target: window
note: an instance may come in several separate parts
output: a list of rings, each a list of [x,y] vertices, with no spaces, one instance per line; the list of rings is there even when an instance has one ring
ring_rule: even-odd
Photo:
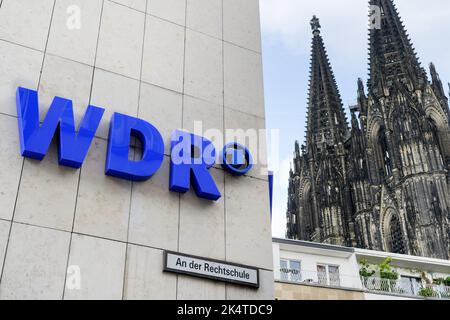
[[[340,286],[340,282],[339,267],[337,266],[328,266],[329,279],[330,285],[335,286]]]
[[[301,265],[300,261],[296,260],[291,260],[281,259],[280,262],[280,269],[281,279],[282,281],[301,282]]]
[[[411,295],[417,295],[419,292],[422,286],[422,282],[420,278],[411,277],[405,276],[401,276],[401,286],[404,292],[405,293]]]
[[[301,280],[300,266],[300,262],[298,261],[290,261],[291,279],[291,281],[296,282],[300,282]]]
[[[284,281],[288,281],[289,276],[288,269],[288,261],[286,260],[280,260],[280,270],[281,280]]]
[[[326,266],[324,265],[317,265],[317,271],[318,279],[318,283],[322,285],[327,285],[328,283],[327,279],[327,275]]]
[[[389,177],[392,173],[392,165],[391,156],[388,149],[388,144],[386,136],[385,130],[382,126],[377,133],[377,137],[374,141],[374,147],[377,166],[379,173],[379,179],[384,179],[385,177]]]
[[[403,237],[403,233],[401,228],[401,224],[399,218],[396,214],[394,214],[391,219],[390,225],[389,228],[389,239],[390,249],[392,253],[406,254],[405,243]]]
[[[322,285],[333,286],[340,286],[340,279],[339,266],[330,265],[318,264],[317,267],[318,283]]]

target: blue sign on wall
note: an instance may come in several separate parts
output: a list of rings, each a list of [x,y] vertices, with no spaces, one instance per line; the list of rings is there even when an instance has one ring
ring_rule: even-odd
[[[105,110],[89,104],[77,132],[75,124],[72,101],[59,97],[55,97],[41,125],[39,121],[38,95],[37,91],[19,87],[16,96],[21,152],[22,156],[38,160],[42,160],[45,156],[52,140],[56,137],[58,145],[58,156],[60,165],[78,168],[82,166]],[[110,123],[107,157],[105,168],[105,174],[119,178],[134,181],[144,181],[149,179],[159,170],[164,158],[164,144],[162,136],[156,128],[148,122],[137,118],[118,113],[113,113]],[[193,134],[178,130],[173,133],[171,141],[170,176],[169,187],[171,191],[186,193],[192,186],[199,197],[211,200],[218,200],[221,196],[216,184],[209,170],[216,163],[216,151],[211,141]],[[248,149],[244,146],[237,143],[226,144],[222,152],[222,166],[225,170],[234,175],[243,175],[252,169],[253,159]],[[129,160],[130,138],[135,136],[142,144],[142,157],[138,160]]]

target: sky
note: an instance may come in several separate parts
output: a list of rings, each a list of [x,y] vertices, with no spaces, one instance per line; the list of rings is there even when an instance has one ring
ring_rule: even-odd
[[[273,235],[277,237],[285,237],[287,194],[289,170],[293,155],[295,139],[304,142],[311,43],[312,35],[309,23],[313,15],[318,15],[322,28],[322,34],[337,81],[345,108],[356,103],[357,78],[361,77],[366,84],[368,76],[368,0],[260,0],[262,30],[266,120],[267,129],[279,129],[279,146],[269,148],[270,167],[274,172]],[[450,0],[394,0],[422,64],[428,70],[429,62],[434,62],[444,84],[446,93],[448,90],[447,83],[450,82],[450,21],[448,17],[450,10]],[[279,156],[270,156],[276,152]]]

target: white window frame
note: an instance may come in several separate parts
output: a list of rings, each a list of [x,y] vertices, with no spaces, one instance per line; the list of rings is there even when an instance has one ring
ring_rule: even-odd
[[[296,283],[300,283],[302,280],[302,264],[301,260],[295,259],[284,258],[280,258],[280,279],[283,281],[293,282]],[[292,262],[297,263],[299,264],[298,277],[297,281],[294,279],[294,275],[290,272],[286,274],[281,269],[282,269],[281,265],[281,261],[285,261],[287,264],[287,269],[290,270],[294,270],[291,265]],[[287,276],[287,279],[283,279],[283,275]]]
[[[329,286],[341,286],[341,272],[340,265],[331,264],[323,263],[317,263],[316,268],[316,270],[320,266],[325,268],[325,277],[326,283],[320,283],[319,274],[318,270],[317,270],[318,280],[319,284],[321,284]],[[329,269],[331,267],[337,268],[339,277],[338,278],[339,281],[338,284],[334,283],[331,283],[331,281]]]

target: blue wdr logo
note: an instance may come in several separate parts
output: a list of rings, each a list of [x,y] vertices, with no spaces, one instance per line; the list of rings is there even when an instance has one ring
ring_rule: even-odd
[[[37,91],[19,87],[16,94],[21,154],[25,157],[42,160],[45,156],[53,139],[57,138],[58,148],[58,160],[60,165],[76,168],[80,168],[86,157],[105,110],[89,104],[77,132],[75,124],[72,101],[59,97],[55,97],[41,125],[39,119],[38,95]],[[118,113],[113,113],[110,123],[108,145],[105,169],[105,174],[110,176],[133,181],[145,181],[151,178],[161,167],[164,157],[164,143],[160,132],[150,123],[141,119]],[[216,162],[216,151],[211,141],[202,137],[184,131],[176,130],[172,134],[171,145],[170,178],[169,187],[171,191],[186,193],[192,186],[199,197],[211,200],[218,200],[221,195],[209,170]],[[224,147],[221,154],[222,167],[233,175],[242,175],[248,172],[253,167],[253,159],[248,149],[237,143],[230,143]],[[142,157],[138,160],[129,160],[129,154],[131,137],[136,137],[142,145]]]

